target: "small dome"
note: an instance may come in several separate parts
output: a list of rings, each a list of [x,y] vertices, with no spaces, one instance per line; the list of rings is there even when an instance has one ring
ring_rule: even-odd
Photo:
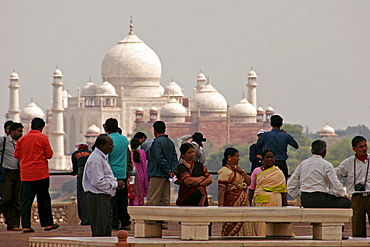
[[[252,69],[251,69],[248,74],[248,78],[253,77],[257,77],[256,72]]]
[[[260,106],[257,108],[257,112],[263,112],[264,111],[262,107]]]
[[[256,108],[250,103],[249,103],[247,99],[243,98],[235,105],[233,107],[230,112],[231,117],[232,116],[241,117],[255,117],[257,114]]]
[[[206,80],[206,78],[204,74],[200,72],[197,77],[197,80]]]
[[[93,82],[89,81],[81,90],[81,96],[84,97],[88,96],[92,97],[90,96],[95,96],[97,91],[97,88]]]
[[[140,112],[144,111],[142,107],[139,107],[135,110],[138,111],[142,111]]]
[[[271,106],[270,104],[266,109],[266,112],[274,112],[274,110]]]
[[[185,107],[178,102],[175,98],[172,98],[168,103],[161,108],[160,112],[160,116],[163,117],[182,117],[186,116],[186,111]]]
[[[17,73],[16,72],[12,72],[10,76],[10,79],[13,80],[19,80],[19,77]]]
[[[192,111],[197,111],[199,105],[201,111],[226,111],[227,109],[227,102],[223,95],[218,92],[212,85],[208,83],[201,89],[199,91],[194,97],[192,102],[191,103],[192,108],[191,106]]]
[[[149,110],[152,111],[158,111],[158,108],[154,106]]]
[[[113,85],[111,84],[107,81],[105,81],[97,88],[96,95],[99,96],[117,96],[116,91]]]
[[[182,97],[184,96],[183,91],[183,90],[177,83],[172,80],[164,89],[163,97],[164,96],[175,96]]]
[[[61,70],[59,70],[58,68],[54,71],[53,76],[56,77],[63,77]]]
[[[31,102],[22,110],[20,114],[21,118],[28,119],[32,119],[36,117],[43,118],[44,118],[44,114],[43,110],[34,103],[32,99]]]
[[[88,128],[86,132],[87,134],[100,133],[101,133],[101,131],[99,127],[94,124],[93,124],[89,127]]]
[[[323,127],[320,131],[320,133],[322,133],[335,134],[335,132],[334,128],[330,126],[327,124],[327,125]]]

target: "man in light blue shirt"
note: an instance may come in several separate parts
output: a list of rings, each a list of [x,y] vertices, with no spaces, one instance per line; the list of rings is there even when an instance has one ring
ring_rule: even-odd
[[[124,136],[118,133],[118,123],[117,119],[111,118],[108,118],[105,123],[104,126],[107,132],[113,140],[114,146],[113,151],[108,154],[108,161],[110,165],[114,175],[117,179],[123,181],[126,185],[123,189],[117,190],[115,196],[111,198],[112,203],[113,213],[112,228],[118,230],[130,230],[130,223],[131,225],[130,217],[127,211],[128,204],[127,175],[127,165],[129,158],[129,149],[128,147],[129,143],[128,139]]]

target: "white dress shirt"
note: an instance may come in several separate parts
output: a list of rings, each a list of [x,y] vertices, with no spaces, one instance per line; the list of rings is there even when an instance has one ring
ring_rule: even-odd
[[[367,168],[369,164],[369,154],[367,154],[367,159],[363,162],[355,157],[356,156],[352,156],[348,158],[341,162],[339,166],[335,168],[338,177],[347,177],[347,183],[346,181],[347,190],[349,194],[357,193],[370,192],[370,174],[369,175],[368,173],[367,180],[365,186],[365,191],[361,191],[357,192],[354,189],[354,183],[364,183],[365,181],[366,174]],[[356,179],[354,182],[354,165],[356,162]],[[369,169],[369,173],[370,173],[370,168]]]
[[[300,192],[320,192],[329,193],[330,189],[335,195],[340,196],[345,196],[345,192],[342,185],[338,179],[335,172],[333,165],[329,162],[325,160],[319,155],[313,155],[313,156],[301,162],[297,167],[293,173],[288,181],[287,186],[288,193],[294,198],[300,199]]]
[[[82,181],[84,192],[91,192],[95,194],[108,194],[114,196],[116,192],[116,188],[118,187],[118,183],[116,178],[114,176],[110,166],[108,162],[108,156],[103,153],[99,148],[95,148],[95,149],[91,154],[88,159],[85,166],[83,176],[83,181]]]

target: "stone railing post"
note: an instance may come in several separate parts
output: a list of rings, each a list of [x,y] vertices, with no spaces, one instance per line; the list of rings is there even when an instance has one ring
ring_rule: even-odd
[[[73,195],[70,199],[70,202],[67,208],[68,212],[68,220],[67,225],[74,226],[74,225],[78,225],[79,220],[78,215],[78,211],[77,206],[76,199]]]

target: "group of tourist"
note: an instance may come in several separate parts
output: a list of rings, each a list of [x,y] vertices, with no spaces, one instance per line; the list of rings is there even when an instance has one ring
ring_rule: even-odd
[[[7,121],[4,125],[4,132],[7,135],[0,139],[1,152],[0,175],[0,212],[4,216],[8,231],[23,231],[25,233],[30,233],[35,231],[31,228],[31,213],[33,201],[37,197],[39,220],[41,225],[45,231],[50,231],[58,228],[60,226],[54,223],[51,206],[51,200],[49,192],[49,187],[50,183],[49,174],[48,159],[52,159],[53,153],[48,138],[41,133],[45,125],[44,119],[38,118],[34,118],[31,122],[31,129],[23,138],[23,124],[11,121]],[[22,228],[20,228],[20,220],[22,224]]]
[[[206,140],[200,132],[178,138],[180,157],[177,156],[175,146],[166,133],[166,124],[162,121],[156,121],[153,125],[154,141],[141,132],[136,133],[130,141],[120,133],[117,119],[108,118],[103,125],[106,133],[98,136],[90,152],[86,143],[80,143],[77,150],[72,154],[73,174],[77,176],[78,212],[82,225],[91,225],[92,236],[111,236],[112,228],[129,230],[131,223],[127,209],[128,205],[143,206],[145,197],[147,206],[170,206],[170,182],[179,184],[177,206],[208,206],[206,187],[212,183],[212,178],[205,165],[206,159],[204,153],[203,144]],[[299,164],[289,179],[286,162],[288,145],[298,149],[298,144],[291,135],[282,129],[283,121],[282,116],[272,115],[270,121],[272,131],[259,130],[257,142],[250,147],[250,158],[252,166],[250,175],[239,166],[240,155],[238,150],[232,147],[226,148],[218,176],[218,207],[236,206],[275,207],[287,206],[287,194],[298,200],[303,207],[312,208],[353,208],[352,229],[352,237],[366,237],[366,214],[370,216],[370,193],[369,162],[366,139],[360,135],[352,139],[352,148],[355,154],[342,162],[335,168],[326,160],[327,146],[323,140],[315,140],[311,145],[312,156]],[[31,131],[22,138],[23,126],[19,123],[8,122],[3,126],[7,136],[0,139],[1,156],[0,175],[0,212],[4,215],[9,231],[35,232],[31,227],[31,209],[34,198],[37,198],[41,226],[47,231],[60,227],[53,222],[49,190],[49,181],[48,159],[52,158],[53,152],[46,136],[41,133],[46,123],[41,119],[36,117],[31,123]],[[223,222],[221,236],[265,236],[265,224],[246,222]],[[347,176],[347,190],[352,196],[351,200],[347,197],[343,187],[338,178]],[[167,222],[162,222],[162,229],[168,229]],[[24,228],[20,228],[20,219]]]

